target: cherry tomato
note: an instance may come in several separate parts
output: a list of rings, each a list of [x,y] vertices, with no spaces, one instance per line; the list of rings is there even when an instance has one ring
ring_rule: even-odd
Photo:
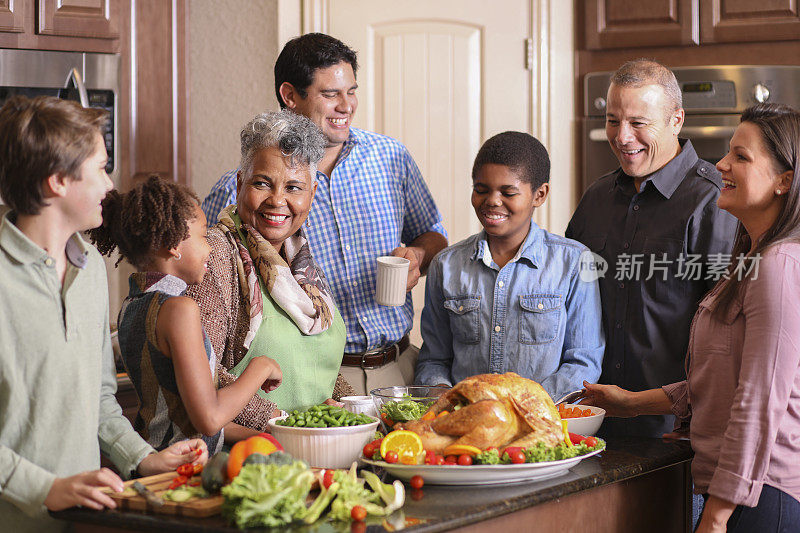
[[[583,441],[585,437],[581,435],[569,432],[569,436],[570,440],[573,445],[576,445]]]
[[[415,475],[413,476],[412,476],[409,482],[411,487],[414,489],[421,489],[424,485],[424,479],[419,475]]]
[[[381,445],[383,439],[381,438],[382,439],[377,439],[370,442],[376,449],[379,449]]]
[[[435,464],[438,465],[444,465],[445,463],[445,459],[443,456],[439,455],[437,455]]]
[[[458,457],[457,464],[463,466],[468,466],[473,464],[473,457],[467,454],[462,454]]]
[[[364,507],[359,505],[355,505],[351,510],[351,518],[356,521],[361,522],[366,518],[367,512]]]
[[[326,469],[324,473],[322,483],[324,487],[326,489],[330,487],[334,480],[334,470],[330,469]]]
[[[169,490],[171,490],[179,487],[185,484],[190,479],[186,476],[181,475],[177,475],[173,480],[169,486]]]
[[[387,463],[397,463],[399,458],[397,453],[394,451],[388,451],[384,459]]]
[[[525,463],[526,460],[525,455],[521,450],[517,450],[510,453],[509,456],[513,464],[520,464]]]
[[[522,447],[507,447],[503,449],[503,450],[500,454],[501,458],[506,452],[510,457],[513,452],[519,451],[522,451]]]
[[[192,463],[186,463],[179,466],[175,471],[181,476],[191,477],[194,473],[194,467]]]
[[[371,458],[375,451],[375,446],[371,443],[364,445],[362,451],[365,458]]]
[[[594,437],[590,436],[585,438],[583,442],[589,447],[595,447],[597,444],[597,439]]]
[[[204,465],[200,464],[194,464],[193,466],[193,470],[195,475],[201,473],[203,470]]]
[[[425,453],[425,464],[429,465],[433,465],[436,464],[436,453],[430,450],[426,450]]]
[[[445,459],[445,464],[448,465],[453,465],[457,464],[457,457],[453,455],[448,455]]]

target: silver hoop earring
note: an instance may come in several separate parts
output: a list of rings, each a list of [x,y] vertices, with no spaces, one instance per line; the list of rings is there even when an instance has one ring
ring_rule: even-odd
[[[173,258],[177,261],[181,260],[182,256],[180,252],[177,252],[177,256]]]

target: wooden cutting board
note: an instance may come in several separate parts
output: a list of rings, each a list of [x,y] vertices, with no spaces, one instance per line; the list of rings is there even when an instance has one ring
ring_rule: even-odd
[[[166,499],[163,506],[157,507],[150,505],[144,497],[135,492],[132,486],[134,481],[138,481],[158,496],[166,492],[173,479],[178,475],[175,471],[144,477],[124,482],[124,490],[121,494],[109,489],[104,490],[117,504],[118,510],[154,513],[200,518],[212,516],[220,513],[223,501],[223,496],[219,494],[204,498],[195,497],[183,502],[174,502]],[[318,482],[322,469],[312,468],[315,474],[315,479],[311,490],[320,488]],[[195,475],[189,482],[200,481],[200,475]]]
[[[136,480],[160,497],[166,492],[173,479],[178,475],[175,471],[161,474],[144,477],[128,481],[123,484],[125,489],[121,494],[106,488],[105,492],[115,501],[120,511],[134,511],[192,517],[207,517],[220,513],[223,500],[222,495],[218,494],[205,498],[196,497],[184,502],[174,502],[166,499],[164,506],[156,507],[149,504],[144,497],[135,492],[132,486]],[[200,481],[200,475],[196,475],[189,482]]]

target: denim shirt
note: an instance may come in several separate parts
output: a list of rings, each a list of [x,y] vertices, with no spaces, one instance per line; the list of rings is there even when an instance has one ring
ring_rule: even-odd
[[[515,257],[501,269],[492,259],[484,231],[444,250],[432,261],[427,275],[425,305],[422,314],[421,329],[423,340],[416,369],[416,383],[431,385],[440,383],[452,385],[465,378],[476,374],[514,372],[540,383],[553,398],[581,388],[583,379],[593,383],[599,379],[605,346],[598,284],[596,280],[582,282],[579,272],[579,258],[587,248],[578,242],[543,231],[532,220],[530,231]]]

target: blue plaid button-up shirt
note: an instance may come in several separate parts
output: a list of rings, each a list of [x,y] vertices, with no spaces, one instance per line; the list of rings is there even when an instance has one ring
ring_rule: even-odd
[[[318,171],[316,194],[304,229],[316,262],[324,270],[347,328],[346,352],[355,353],[395,343],[412,328],[413,310],[410,292],[403,306],[389,307],[378,305],[374,300],[374,295],[378,256],[389,254],[402,243],[408,244],[425,232],[434,231],[446,236],[441,216],[418,168],[405,147],[395,139],[351,127],[349,138],[345,144],[330,177]],[[202,207],[210,224],[215,223],[222,208],[236,202],[236,169],[222,176],[203,202]]]

